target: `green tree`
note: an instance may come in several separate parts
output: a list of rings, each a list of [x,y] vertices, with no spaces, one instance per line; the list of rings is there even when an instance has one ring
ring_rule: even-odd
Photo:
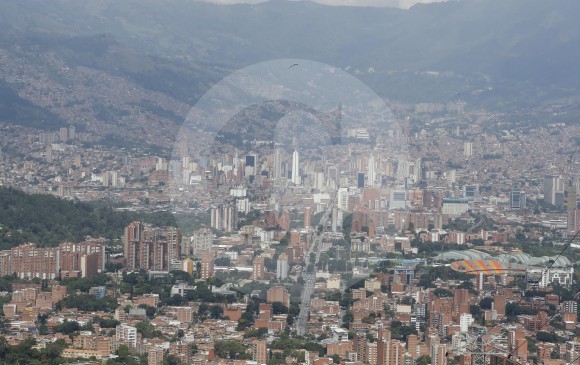
[[[431,364],[431,357],[428,355],[422,355],[415,360],[415,365],[427,365]]]

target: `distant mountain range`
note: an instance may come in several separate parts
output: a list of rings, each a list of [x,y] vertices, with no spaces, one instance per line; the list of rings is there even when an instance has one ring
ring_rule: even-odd
[[[576,20],[580,11],[580,2],[576,0],[547,1],[543,0],[468,0],[419,5],[406,10],[388,8],[332,7],[309,2],[276,0],[256,5],[219,5],[190,0],[144,1],[131,0],[123,1],[106,0],[95,2],[26,0],[0,4],[0,60],[22,58],[42,68],[35,60],[37,53],[48,54],[71,67],[80,66],[123,79],[147,91],[160,93],[189,106],[213,84],[233,70],[258,62],[281,58],[301,58],[324,62],[349,71],[387,98],[408,103],[465,100],[470,104],[500,110],[525,108],[580,94],[580,23]],[[36,121],[42,120],[41,110],[54,113],[52,105],[31,105],[39,102],[9,92],[21,90],[27,81],[9,81],[0,73],[0,93],[10,95],[12,102],[0,102],[1,117],[29,111]],[[163,117],[178,123],[184,115],[177,110],[165,110]],[[67,119],[61,114],[57,114],[51,120]],[[24,107],[15,107],[21,97]]]

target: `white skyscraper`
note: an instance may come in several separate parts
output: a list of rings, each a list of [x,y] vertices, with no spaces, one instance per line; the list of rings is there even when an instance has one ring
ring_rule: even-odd
[[[286,254],[285,253],[281,253],[277,261],[277,268],[276,277],[279,279],[284,280],[288,278],[288,269],[289,271],[288,262],[288,258]]]
[[[301,183],[301,179],[299,171],[299,154],[297,150],[296,149],[293,153],[292,168],[292,180],[291,178],[292,183],[296,185],[300,185]]]
[[[282,175],[282,166],[281,153],[280,149],[276,149],[276,150],[274,158],[274,172],[273,177],[276,181],[277,180],[281,179]]]
[[[375,183],[376,178],[375,165],[375,160],[373,155],[372,154],[369,158],[367,165],[367,185],[372,187]]]
[[[348,188],[339,188],[337,194],[337,204],[338,208],[344,211],[348,211],[349,205],[348,207],[349,199],[349,195]]]
[[[460,331],[463,332],[468,332],[469,327],[474,321],[473,317],[471,314],[467,313],[463,313],[460,317]]]

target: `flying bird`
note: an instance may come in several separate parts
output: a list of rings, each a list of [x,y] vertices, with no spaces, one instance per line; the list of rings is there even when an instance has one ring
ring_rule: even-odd
[[[289,65],[289,69],[295,66],[299,66],[297,65],[299,64],[296,63],[292,64],[290,67]]]

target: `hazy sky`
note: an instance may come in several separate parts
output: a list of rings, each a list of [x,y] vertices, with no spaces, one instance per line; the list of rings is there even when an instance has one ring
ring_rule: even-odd
[[[380,6],[391,7],[408,8],[418,3],[429,3],[433,2],[446,1],[444,0],[311,0],[322,4],[329,5],[337,5],[360,6]],[[263,2],[268,0],[206,0],[206,1],[223,4],[242,3],[258,3]]]

